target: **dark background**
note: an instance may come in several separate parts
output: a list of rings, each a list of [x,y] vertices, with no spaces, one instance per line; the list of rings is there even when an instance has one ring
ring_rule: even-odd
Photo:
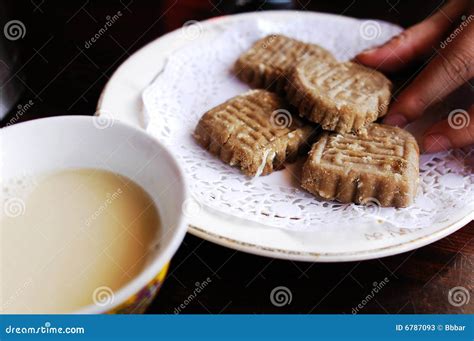
[[[474,223],[441,241],[421,249],[397,256],[371,261],[335,264],[320,264],[275,260],[246,254],[223,248],[188,235],[172,262],[169,276],[149,312],[154,313],[171,313],[193,292],[196,282],[202,282],[209,276],[212,281],[201,294],[187,305],[182,313],[349,313],[363,300],[373,287],[373,283],[388,278],[388,284],[360,313],[474,313],[474,299],[459,308],[448,303],[448,290],[460,285],[472,292],[474,284]],[[23,105],[31,100],[34,104],[25,113],[18,115],[18,106],[1,122],[1,126],[15,122],[55,115],[92,115],[102,89],[117,67],[136,50],[168,31],[181,27],[187,20],[199,20],[227,14],[236,10],[233,1],[199,1],[183,0],[161,1],[132,0],[72,1],[48,0],[14,1],[0,0],[3,8],[8,7],[7,20],[18,19],[26,25],[26,35],[20,42],[17,65],[7,65],[14,72],[12,80],[22,84],[25,90],[17,105]],[[295,0],[295,8],[327,12],[362,18],[375,18],[390,21],[406,27],[421,20],[435,11],[444,1],[409,1],[393,0],[371,1],[349,0],[315,1]],[[273,306],[269,298],[270,293],[276,286],[286,286],[292,293],[292,302],[284,307]],[[119,11],[123,15],[91,48],[85,48],[85,42],[91,38],[106,21]],[[258,7],[268,8],[268,3]]]
[[[225,15],[232,10],[232,0],[171,0],[167,1],[135,0],[122,0],[118,1],[104,0],[77,1],[51,0],[0,0],[8,9],[7,20],[18,19],[26,25],[26,34],[24,38],[11,44],[21,43],[22,48],[18,65],[19,72],[15,78],[27,89],[20,104],[27,103],[31,98],[35,104],[20,120],[56,115],[89,115],[95,113],[95,107],[102,89],[117,67],[137,49],[167,32],[180,27],[188,20],[200,20],[215,16]],[[437,9],[445,1],[402,1],[398,0],[382,1],[339,0],[321,1],[296,0],[294,7],[364,18],[375,18],[387,20],[405,26],[415,23],[424,18]],[[85,49],[85,43],[104,25],[107,16],[112,16],[120,10],[123,15],[92,47]],[[6,124],[11,119],[11,115],[1,123]]]

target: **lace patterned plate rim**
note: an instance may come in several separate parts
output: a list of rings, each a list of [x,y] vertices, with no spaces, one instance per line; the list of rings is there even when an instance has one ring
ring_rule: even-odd
[[[362,223],[349,229],[343,228],[321,231],[285,231],[228,215],[203,205],[193,202],[199,209],[198,214],[190,215],[191,233],[225,246],[253,253],[280,258],[317,261],[341,261],[373,258],[402,252],[425,245],[451,233],[472,219],[472,208],[461,208],[450,217],[425,228],[408,229],[390,224],[372,224]],[[232,24],[254,18],[256,14],[244,14],[211,20],[200,24],[201,35],[196,39],[189,39],[184,32],[185,28],[171,33],[155,41],[136,53],[120,67],[106,86],[99,102],[97,114],[113,117],[143,127],[143,118],[136,109],[141,107],[137,99],[141,92],[152,80],[165,63],[166,59],[172,52],[197,41],[201,43],[210,41],[223,32]],[[318,13],[305,13],[289,11],[259,13],[259,17],[278,23],[284,23],[294,19],[333,20],[338,23],[348,21],[355,23],[354,19]]]

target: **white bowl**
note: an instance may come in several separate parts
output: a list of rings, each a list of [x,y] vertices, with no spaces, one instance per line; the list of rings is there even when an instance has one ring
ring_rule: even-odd
[[[143,271],[126,285],[114,293],[114,301],[102,306],[92,305],[79,309],[76,313],[133,312],[142,312],[156,293],[162,282],[169,262],[184,238],[187,228],[182,209],[187,197],[187,192],[183,172],[170,151],[158,141],[142,130],[120,122],[102,117],[78,116],[61,116],[30,121],[0,129],[0,139],[2,164],[1,173],[2,181],[24,174],[36,174],[56,170],[75,168],[94,168],[108,170],[125,176],[133,180],[148,192],[160,212],[161,226],[159,245],[154,252],[149,263]]]

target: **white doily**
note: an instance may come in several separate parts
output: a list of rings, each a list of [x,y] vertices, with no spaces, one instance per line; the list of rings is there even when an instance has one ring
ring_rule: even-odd
[[[310,17],[281,24],[260,20],[244,20],[206,41],[195,41],[169,55],[165,67],[143,94],[145,113],[148,123],[147,130],[172,149],[180,161],[187,175],[191,193],[199,203],[227,215],[255,221],[269,226],[297,230],[352,224],[360,220],[383,222],[406,228],[420,228],[445,219],[458,209],[470,205],[474,208],[474,174],[465,159],[474,157],[474,148],[421,157],[419,191],[415,204],[405,209],[383,208],[375,206],[363,206],[318,200],[300,188],[298,178],[301,167],[301,161],[273,174],[253,179],[246,177],[237,169],[225,164],[197,145],[192,137],[193,130],[204,112],[228,99],[245,91],[248,87],[233,77],[230,70],[237,57],[256,40],[270,33],[281,33],[305,41],[317,43],[328,49],[340,60],[349,60],[363,49],[380,44],[401,31],[399,27],[381,22],[322,16],[316,20]],[[199,38],[203,28],[197,23],[188,39]]]

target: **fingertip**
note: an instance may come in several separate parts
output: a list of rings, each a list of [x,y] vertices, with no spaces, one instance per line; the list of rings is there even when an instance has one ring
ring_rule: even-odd
[[[380,49],[381,51],[381,47],[374,47],[363,51],[357,55],[356,54],[355,60],[361,64],[368,66],[377,66],[379,63],[380,59],[379,54]]]
[[[380,47],[371,49],[364,51],[357,55],[354,59],[357,62],[361,64],[375,69],[380,71],[387,72],[394,72],[404,67],[405,65],[390,49],[389,51],[385,45]]]
[[[451,142],[449,138],[444,135],[437,133],[432,133],[434,134],[429,134],[424,137],[423,142],[423,151],[427,153],[432,153],[446,151],[452,148],[453,147]]]
[[[370,58],[370,56],[374,54],[374,53],[380,49],[381,48],[376,47],[372,47],[362,51],[356,57],[356,59],[363,58]]]
[[[395,126],[402,128],[406,126],[408,123],[408,122],[407,118],[403,115],[398,113],[393,113],[395,114],[390,114],[385,117],[383,121],[383,123],[390,125]]]

